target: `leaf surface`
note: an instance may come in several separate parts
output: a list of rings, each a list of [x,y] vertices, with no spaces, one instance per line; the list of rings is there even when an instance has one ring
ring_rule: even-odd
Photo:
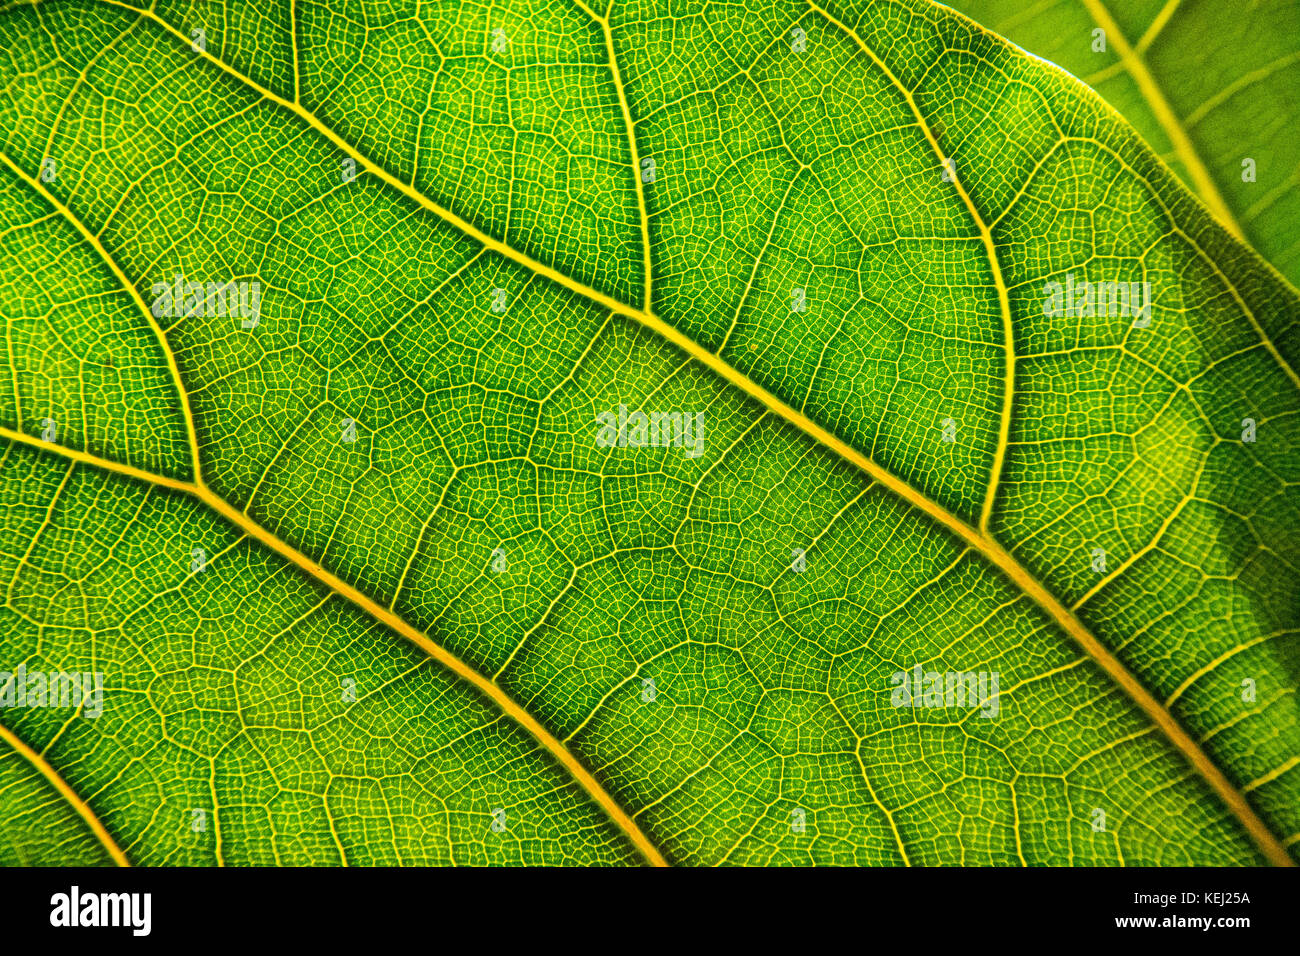
[[[6,711],[5,793],[74,795],[3,819],[10,843],[44,862],[87,860],[89,818],[131,863],[1286,863],[1300,834],[1297,686],[1297,300],[1293,290],[1213,221],[1126,125],[1085,89],[942,8],[924,3],[457,7],[293,4],[264,15],[247,6],[64,2],[6,10],[0,94],[0,302],[6,322],[1,474],[4,661],[33,670],[105,672],[103,715],[33,707]],[[150,296],[175,277],[260,282],[260,323],[248,330],[232,315],[154,316]],[[1151,283],[1152,318],[1047,316],[1044,284],[1067,277]],[[966,707],[894,707],[891,677],[915,668],[999,675],[997,717]],[[702,449],[602,446],[596,417],[621,408],[703,414]]]

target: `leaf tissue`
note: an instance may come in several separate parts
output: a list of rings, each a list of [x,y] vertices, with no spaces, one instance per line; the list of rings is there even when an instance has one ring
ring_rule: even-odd
[[[1241,228],[1089,86],[948,8],[921,0],[513,0],[491,3],[55,0],[0,8],[0,863],[228,865],[565,864],[1105,865],[1292,864],[1300,853],[1300,299],[1291,283],[1296,216]],[[1220,207],[1241,213],[1248,194],[1220,189]]]

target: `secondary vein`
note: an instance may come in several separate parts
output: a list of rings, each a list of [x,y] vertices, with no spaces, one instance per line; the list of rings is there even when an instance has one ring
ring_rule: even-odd
[[[981,531],[988,533],[1001,475],[1004,468],[1013,408],[1016,362],[1012,317],[1008,291],[990,229],[962,182],[961,177],[947,156],[917,104],[914,94],[898,78],[885,62],[848,26],[811,0],[807,0],[809,7],[853,40],[904,99],[912,115],[941,166],[947,166],[953,185],[977,228],[990,268],[997,293],[1002,324],[1004,359],[1003,394],[997,441],[979,521]]]
[[[84,821],[118,866],[129,867],[130,863],[124,853],[90,807],[71,787],[44,757],[30,747],[5,726],[0,725],[0,738],[25,759],[46,779]]]

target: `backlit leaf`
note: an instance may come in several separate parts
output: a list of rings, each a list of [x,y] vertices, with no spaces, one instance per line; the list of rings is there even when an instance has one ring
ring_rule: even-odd
[[[1300,835],[1297,604],[1300,537],[1297,295],[1252,252],[1225,233],[1114,112],[1080,85],[941,7],[921,2],[519,3],[130,4],[88,1],[9,6],[0,16],[0,357],[3,671],[102,674],[102,698],[0,711],[0,858],[7,862],[257,863],[1155,864],[1288,862]],[[1121,281],[1151,309],[1053,310],[1051,288]],[[899,688],[914,675],[973,675],[983,697],[900,702]],[[676,414],[681,429],[655,445],[604,440],[634,413]],[[237,284],[239,310],[184,302],[187,283]]]
[[[1247,241],[1294,284],[1300,281],[1300,238],[1294,224],[1300,216],[1300,165],[1293,146],[1300,115],[1295,91],[1300,84],[1300,6],[1290,0],[1271,0],[1226,6],[1213,0],[1056,0],[1047,4],[1026,4],[1017,0],[955,0],[950,4],[991,29],[1080,77],[1123,114],[1231,232]]]

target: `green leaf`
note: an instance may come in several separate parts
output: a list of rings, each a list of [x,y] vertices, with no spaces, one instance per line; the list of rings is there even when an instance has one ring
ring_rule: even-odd
[[[593,10],[576,1],[480,7],[299,3],[280,7],[88,2],[12,6],[0,15],[0,307],[3,313],[0,670],[103,675],[103,694],[1,711],[4,861],[174,863],[1174,864],[1290,862],[1300,837],[1297,599],[1300,531],[1297,294],[1209,216],[1111,109],[1071,80],[938,6],[920,2],[615,5]],[[1048,315],[1049,282],[1149,282],[1151,315]],[[700,416],[699,429],[647,447],[604,441],[621,410]],[[176,281],[245,283],[247,313],[163,308]],[[913,669],[984,680],[979,701],[899,697]]]
[[[1300,213],[1300,164],[1292,147],[1300,117],[1294,92],[1300,83],[1300,5],[1283,0],[1226,6],[1207,0],[1058,0],[1032,5],[1013,0],[955,0],[950,5],[1030,51],[1059,65],[1089,84],[1137,128],[1142,135],[1232,234],[1250,243],[1293,284],[1300,282],[1300,238],[1294,225]],[[1094,33],[1105,31],[1104,49]]]

